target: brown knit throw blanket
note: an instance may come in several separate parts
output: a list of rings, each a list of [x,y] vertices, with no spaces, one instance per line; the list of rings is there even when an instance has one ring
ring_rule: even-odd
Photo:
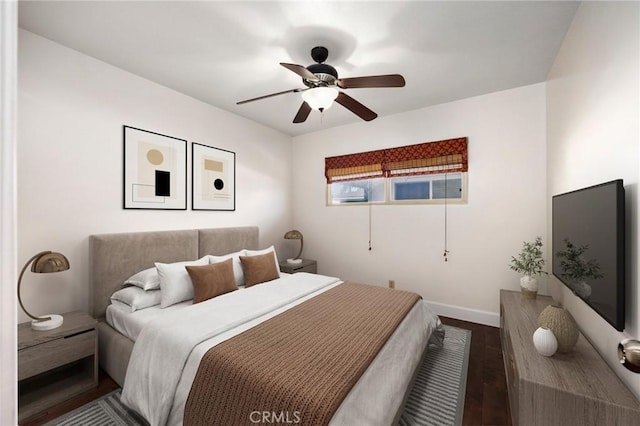
[[[355,283],[344,283],[290,309],[232,338],[213,347],[204,355],[193,383],[185,408],[184,425],[252,425],[263,423],[293,423],[305,425],[327,425],[338,407],[406,315],[420,298],[418,294]]]

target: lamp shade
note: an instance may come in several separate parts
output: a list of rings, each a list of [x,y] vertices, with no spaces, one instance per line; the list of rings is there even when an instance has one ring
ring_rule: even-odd
[[[296,257],[291,259],[286,260],[290,263],[299,263],[299,261],[303,248],[303,236],[301,232],[297,230],[292,230],[285,233],[284,238],[287,239],[300,240],[301,244],[300,249]]]
[[[628,369],[636,373],[640,373],[640,341],[633,339],[624,339],[619,343],[618,348],[618,354],[620,363]]]
[[[31,265],[31,272],[38,273],[49,273],[65,271],[70,268],[68,259],[60,253],[48,251],[44,251],[37,254],[27,261],[20,273],[17,286],[18,301],[22,309],[29,317],[33,319],[31,323],[31,328],[40,331],[53,329],[63,325],[63,316],[50,314],[41,317],[35,316],[28,312],[22,303],[20,290],[21,288],[21,283],[24,273],[29,265]]]
[[[69,269],[70,267],[68,259],[60,253],[54,252],[42,252],[45,254],[40,254],[32,263],[31,271],[35,273],[48,273],[65,271]]]
[[[297,230],[290,230],[292,231],[288,231],[284,236],[285,239],[297,239],[302,240],[303,238],[303,236],[301,232]]]
[[[334,101],[338,95],[338,90],[332,87],[315,87],[302,92],[302,98],[311,108],[315,110],[322,111],[331,107]]]

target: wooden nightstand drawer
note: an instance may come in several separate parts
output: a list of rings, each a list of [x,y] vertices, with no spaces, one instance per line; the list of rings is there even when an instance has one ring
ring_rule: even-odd
[[[19,351],[18,368],[18,380],[22,380],[52,369],[86,357],[94,355],[97,335],[96,330],[89,330],[78,334],[44,343],[31,347]]]
[[[289,273],[291,274],[301,272],[313,273],[313,274],[317,273],[317,262],[314,260],[306,259],[302,259],[302,262],[296,264],[285,261],[279,262],[280,271],[285,273]]]
[[[20,423],[50,407],[97,386],[98,380],[97,321],[85,313],[78,311],[63,314],[64,322],[60,327],[45,331],[32,331],[30,322],[18,324],[18,377],[19,381],[18,408],[18,419]]]
[[[294,269],[296,273],[299,272],[306,272],[315,274],[317,269],[315,264],[311,264],[313,265],[308,265],[301,268],[295,269]]]

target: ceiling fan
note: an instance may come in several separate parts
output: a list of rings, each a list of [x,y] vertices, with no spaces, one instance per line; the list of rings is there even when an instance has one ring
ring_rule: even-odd
[[[396,74],[343,78],[338,78],[338,74],[335,68],[324,63],[328,56],[328,49],[322,46],[316,46],[311,51],[311,56],[315,63],[306,67],[297,64],[279,63],[284,67],[294,72],[302,77],[302,81],[306,88],[298,88],[270,94],[237,102],[238,105],[288,93],[302,92],[303,102],[292,123],[302,123],[307,119],[312,109],[322,112],[333,104],[334,100],[364,120],[371,121],[377,117],[376,113],[353,98],[337,89],[402,87],[406,84],[402,75]]]

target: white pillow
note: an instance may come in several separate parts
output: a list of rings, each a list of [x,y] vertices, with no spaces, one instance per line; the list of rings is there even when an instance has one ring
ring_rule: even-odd
[[[241,263],[239,257],[242,256],[246,256],[246,250],[243,249],[237,252],[221,256],[208,255],[209,263],[212,264],[221,262],[226,260],[232,258],[232,263],[235,281],[237,286],[243,286],[245,282],[244,274]]]
[[[276,272],[277,270],[280,277],[281,275],[278,259],[274,246],[273,245],[269,247],[270,248],[259,250],[245,250],[246,256],[251,256],[262,255],[271,252],[273,252],[275,262],[276,270]]]
[[[177,262],[168,264],[164,263],[155,263],[158,273],[160,281],[161,297],[161,309],[186,300],[192,299],[194,295],[193,285],[185,266],[196,266],[210,264],[207,255],[202,258],[194,261]]]
[[[144,290],[154,290],[160,288],[160,282],[156,268],[154,267],[141,271],[135,274],[124,282],[125,285],[133,285],[140,288]]]
[[[131,286],[120,289],[111,296],[111,302],[120,302],[125,305],[128,306],[131,312],[160,304],[161,300],[161,290],[155,290],[145,291],[137,286]]]

